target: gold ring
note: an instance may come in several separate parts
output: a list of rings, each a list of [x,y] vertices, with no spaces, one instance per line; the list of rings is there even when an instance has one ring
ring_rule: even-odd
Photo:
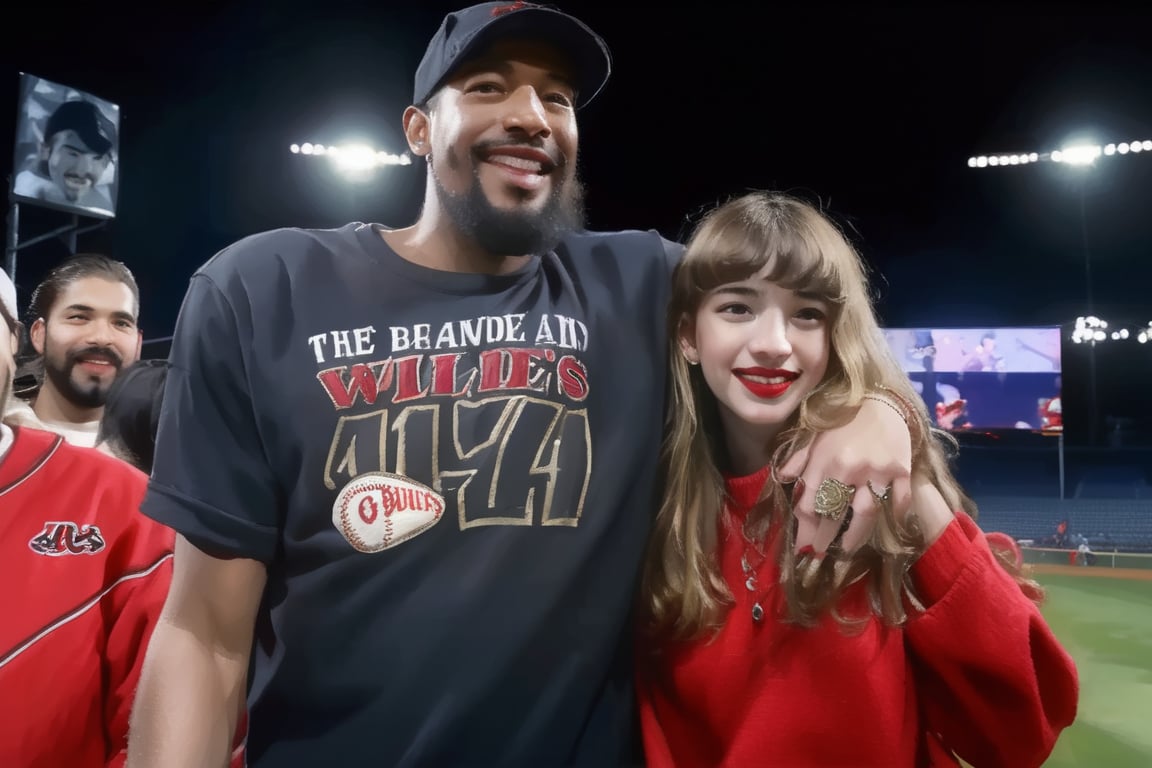
[[[882,505],[889,502],[892,489],[892,484],[888,484],[884,489],[882,493],[877,493],[870,480],[867,482],[867,486],[877,505]]]
[[[817,516],[835,521],[839,521],[849,507],[856,488],[833,478],[825,478],[818,486],[815,499],[815,512]]]

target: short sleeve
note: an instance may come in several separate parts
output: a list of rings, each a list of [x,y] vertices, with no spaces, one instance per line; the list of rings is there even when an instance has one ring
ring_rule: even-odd
[[[154,466],[142,509],[143,513],[175,530],[196,546],[214,556],[237,556],[270,563],[278,547],[281,496],[258,431],[251,395],[244,351],[251,335],[247,304],[239,312],[210,277],[199,273],[193,277],[178,317],[171,348],[170,363],[158,431]]]

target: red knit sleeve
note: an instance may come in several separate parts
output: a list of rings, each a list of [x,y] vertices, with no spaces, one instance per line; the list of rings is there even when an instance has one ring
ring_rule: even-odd
[[[636,700],[645,764],[649,768],[673,768],[676,764],[661,721],[657,700],[658,696],[655,690],[657,673],[651,665],[656,664],[643,640],[636,638],[635,643],[635,660],[634,677]]]
[[[981,766],[1039,767],[1050,753],[1060,732],[1075,720],[1078,701],[1078,674],[1073,660],[1056,639],[1036,606],[995,559],[981,531],[968,515],[960,514],[915,566],[912,575],[926,602],[926,612],[910,621],[905,635],[927,728],[966,762]]]

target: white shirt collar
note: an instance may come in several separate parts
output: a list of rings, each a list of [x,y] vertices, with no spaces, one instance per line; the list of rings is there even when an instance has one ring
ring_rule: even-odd
[[[6,424],[0,421],[0,463],[4,459],[14,443],[14,434],[11,428]]]

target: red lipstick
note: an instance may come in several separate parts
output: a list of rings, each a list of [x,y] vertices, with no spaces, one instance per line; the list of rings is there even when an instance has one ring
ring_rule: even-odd
[[[755,396],[762,399],[774,399],[782,396],[799,376],[798,372],[779,369],[766,369],[757,367],[736,369],[732,370],[739,381]]]

